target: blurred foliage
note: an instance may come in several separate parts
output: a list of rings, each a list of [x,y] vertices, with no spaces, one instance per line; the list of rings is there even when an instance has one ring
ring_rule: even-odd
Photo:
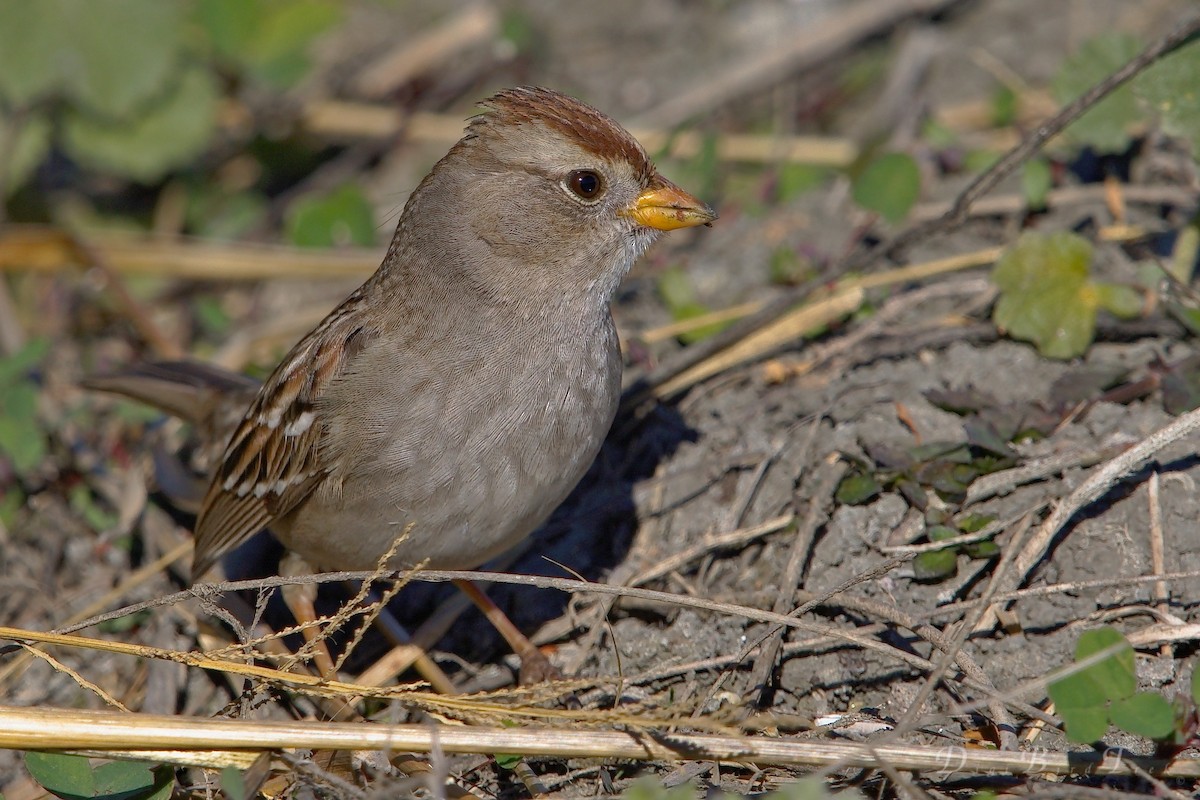
[[[662,273],[658,280],[657,287],[660,299],[677,322],[696,318],[710,313],[711,309],[696,300],[690,278],[684,270],[678,267],[674,267]],[[702,326],[683,334],[678,337],[681,342],[688,344],[708,338],[728,326],[730,322],[720,322]]]
[[[920,170],[914,158],[902,153],[886,153],[871,161],[856,178],[853,185],[853,198],[861,207],[878,213],[894,225],[902,222],[919,197],[921,186]]]
[[[202,155],[214,140],[220,99],[244,85],[259,83],[278,91],[302,79],[309,66],[307,51],[314,38],[340,21],[343,4],[334,0],[301,0],[282,4],[265,0],[196,0],[187,3],[156,0],[90,0],[84,7],[73,0],[0,0],[0,144],[12,152],[2,184],[7,195],[19,188],[56,147],[78,164],[144,183],[151,183]]]
[[[1157,122],[1166,133],[1183,138],[1191,143],[1194,158],[1200,157],[1200,96],[1195,75],[1200,74],[1200,42],[1193,42],[1157,61],[1084,114],[1066,130],[1073,139],[1102,153],[1120,153],[1128,149],[1138,129],[1146,125],[1148,111],[1157,117]],[[1088,41],[1064,61],[1053,82],[1056,98],[1063,103],[1073,100],[1128,62],[1142,49],[1142,43],[1132,34],[1111,32]]]
[[[46,339],[35,339],[10,357],[0,359],[0,458],[7,459],[15,473],[20,477],[30,473],[38,467],[47,454],[47,438],[38,418],[38,401],[39,387],[32,374],[49,350],[50,342]]]
[[[1120,317],[1137,317],[1144,305],[1141,293],[1131,287],[1095,281],[1090,276],[1093,247],[1085,238],[1070,232],[1047,234],[1027,231],[997,262],[991,277],[1002,292],[993,312],[993,320],[999,329],[1016,338],[1033,342],[1043,356],[1062,359],[1075,357],[1085,352],[1094,335],[1097,310],[1102,308]]]

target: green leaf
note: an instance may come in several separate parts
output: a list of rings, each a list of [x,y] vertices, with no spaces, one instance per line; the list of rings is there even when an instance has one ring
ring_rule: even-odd
[[[795,782],[781,785],[773,792],[767,795],[763,800],[831,800],[835,798],[862,800],[863,795],[853,789],[845,790],[836,793],[832,792],[824,781],[818,778],[808,777]]]
[[[1116,653],[1085,669],[1081,674],[1085,674],[1096,683],[1104,694],[1104,699],[1113,700],[1126,698],[1132,695],[1136,689],[1135,657],[1132,647],[1120,632],[1109,626],[1085,632],[1080,636],[1075,655],[1076,661],[1080,661],[1104,650],[1115,646],[1119,648]]]
[[[5,358],[0,358],[0,398],[3,398],[3,389],[22,379],[41,362],[49,350],[51,342],[48,338],[40,337],[30,341],[23,347],[15,353]]]
[[[1193,158],[1200,158],[1200,96],[1195,75],[1200,74],[1200,43],[1193,42],[1155,63],[1133,82],[1133,92],[1158,113],[1163,130],[1169,134],[1183,138],[1191,143]]]
[[[94,531],[103,532],[112,529],[116,525],[118,518],[116,514],[105,509],[99,505],[86,484],[78,483],[69,491],[69,504],[72,510],[81,516]]]
[[[14,108],[25,108],[40,97],[49,93],[61,84],[58,44],[59,32],[50,24],[54,3],[30,2],[26,0],[0,0],[0,18],[5,21],[0,27],[0,95]]]
[[[1101,706],[1088,708],[1081,707],[1073,708],[1059,708],[1058,713],[1063,719],[1068,740],[1076,743],[1085,744],[1100,740],[1108,730],[1108,716],[1107,709]]]
[[[957,548],[949,547],[938,550],[919,553],[913,560],[913,570],[915,579],[919,581],[937,581],[953,576],[957,570]]]
[[[368,246],[374,244],[375,226],[372,207],[360,188],[353,184],[347,184],[324,196],[305,195],[293,202],[287,212],[286,224],[289,238],[293,244],[306,247],[332,247],[350,245]]]
[[[146,182],[158,179],[169,170],[187,163],[205,149],[215,128],[218,93],[211,74],[198,67],[185,72],[175,87],[138,117],[115,124],[78,111],[69,112],[64,119],[64,143],[70,153],[83,164]]]
[[[1139,52],[1141,46],[1137,38],[1129,34],[1113,32],[1099,36],[1086,42],[1077,52],[1065,60],[1053,82],[1054,93],[1059,102],[1065,104],[1075,99],[1129,61]],[[1101,152],[1116,153],[1124,151],[1130,144],[1129,128],[1140,118],[1135,97],[1131,88],[1126,85],[1119,88],[1084,114],[1067,128],[1067,132],[1076,140]]]
[[[170,795],[174,781],[172,771],[166,767],[147,762],[129,761],[114,761],[94,767],[86,757],[54,753],[27,752],[25,756],[26,766],[32,777],[46,790],[65,800],[78,800],[82,798],[94,798],[106,800],[166,800]]]
[[[786,203],[800,195],[820,187],[827,179],[830,173],[828,168],[812,165],[791,163],[781,166],[778,172],[775,189],[775,195],[777,200],[782,203]]]
[[[853,183],[853,200],[863,208],[877,212],[892,224],[897,224],[905,218],[920,195],[920,171],[915,161],[907,155],[900,153],[887,153],[872,161]]]
[[[1017,115],[1017,95],[1010,87],[1002,85],[994,93],[992,99],[992,125],[996,127],[1007,127],[1015,123]]]
[[[511,771],[516,770],[522,760],[523,756],[519,754],[494,754],[493,758],[498,766],[507,771]]]
[[[685,271],[677,267],[673,267],[664,271],[658,278],[656,287],[659,295],[666,308],[671,311],[694,303],[694,293],[689,276]]]
[[[248,72],[256,78],[279,88],[286,88],[304,76],[310,67],[308,49],[317,36],[329,29],[341,19],[344,6],[335,0],[291,0],[285,3],[256,0],[198,0],[197,19],[207,33],[217,53]]]
[[[1024,164],[1021,178],[1022,190],[1027,206],[1035,210],[1045,209],[1047,197],[1052,185],[1052,173],[1048,162],[1043,158],[1033,158]]]
[[[873,475],[867,473],[855,472],[846,476],[840,483],[835,494],[835,498],[841,505],[861,505],[876,497],[881,492],[881,487]]]
[[[177,66],[184,39],[185,4],[150,0],[89,0],[83,7],[75,0],[0,0],[0,16],[5,22],[0,28],[0,90],[15,106],[23,106],[52,93],[61,93],[96,112],[115,118],[128,114],[139,104],[162,91]]]
[[[0,396],[0,453],[7,455],[18,475],[25,475],[40,465],[47,453],[45,435],[38,423],[37,412],[38,388],[30,382],[21,382],[7,387]]]
[[[11,483],[0,494],[0,523],[11,530],[15,525],[18,513],[23,506],[26,498],[20,487]]]
[[[1123,319],[1133,319],[1141,315],[1146,306],[1143,294],[1131,286],[1110,283],[1094,282],[1093,286],[1098,306]]]
[[[984,540],[984,541],[963,545],[964,552],[972,559],[987,559],[997,557],[1000,553],[1000,546],[991,540]]]
[[[5,190],[10,194],[20,188],[49,152],[51,140],[51,124],[49,118],[43,114],[33,113],[19,119],[13,116],[5,116],[0,108],[0,152],[10,154],[4,168]]]
[[[1082,633],[1076,648],[1075,661],[1081,661],[1106,649],[1117,647],[1117,652],[1097,663],[1050,683],[1048,691],[1067,727],[1067,736],[1071,741],[1083,743],[1095,741],[1103,736],[1107,728],[1109,716],[1108,704],[1131,697],[1136,689],[1133,651],[1127,640],[1117,631],[1110,626]]]
[[[229,800],[246,800],[247,796],[244,773],[235,767],[230,766],[222,769],[219,775],[219,783],[222,790]]]
[[[1160,694],[1143,690],[1123,700],[1114,701],[1110,709],[1111,722],[1126,732],[1152,739],[1164,739],[1174,733],[1175,723],[1174,711],[1170,703]]]
[[[991,275],[1002,293],[992,316],[997,327],[1015,338],[1032,341],[1043,355],[1053,358],[1069,358],[1082,354],[1090,343],[1094,332],[1096,310],[1099,299],[1089,277],[1092,246],[1080,236],[1067,232],[1047,234],[1028,232],[1002,256]]]

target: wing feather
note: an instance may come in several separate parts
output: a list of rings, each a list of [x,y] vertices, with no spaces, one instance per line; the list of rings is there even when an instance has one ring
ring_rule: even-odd
[[[236,429],[215,472],[196,523],[192,580],[202,577],[221,557],[299,506],[312,494],[329,472],[318,456],[327,425],[319,417],[318,401],[359,352],[370,337],[360,323],[361,290],[355,293],[291,351],[267,380]]]

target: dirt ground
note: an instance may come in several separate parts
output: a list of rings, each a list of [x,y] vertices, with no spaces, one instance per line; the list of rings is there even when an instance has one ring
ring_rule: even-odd
[[[1102,318],[1095,345],[1079,360],[1055,361],[998,334],[989,321],[994,292],[983,267],[870,291],[866,311],[621,418],[597,463],[570,499],[503,570],[584,579],[785,613],[816,600],[770,658],[756,645],[773,627],[741,616],[651,601],[496,585],[488,592],[566,676],[590,682],[578,695],[586,707],[611,707],[618,675],[623,699],[660,713],[693,714],[783,737],[871,740],[907,716],[940,652],[918,628],[929,624],[949,638],[1005,561],[1021,552],[1051,512],[1104,462],[1171,422],[1160,388],[1097,400],[1103,390],[1154,376],[1196,354],[1194,339],[1158,309],[1131,323]],[[1198,657],[1194,634],[1172,638],[1200,617],[1200,466],[1192,440],[1177,442],[1070,518],[1027,571],[998,589],[1056,587],[1012,601],[1003,628],[990,624],[960,645],[970,680],[960,659],[927,699],[905,743],[973,747],[990,742],[1029,751],[1085,752],[1052,727],[1035,729],[1023,703],[1045,708],[1045,676],[1070,662],[1081,631],[1110,623],[1136,641],[1141,688],[1184,694]],[[1067,52],[1098,33],[1119,28],[1150,40],[1184,17],[1187,2],[981,0],[910,5],[939,8],[894,24],[803,69],[764,69],[756,87],[702,108],[705,131],[819,134],[913,150],[926,164],[919,218],[964,188],[970,174],[936,170],[918,135],[920,115],[987,101],[1002,77],[1032,93],[1046,87]],[[42,415],[58,417],[52,461],[0,546],[2,625],[51,631],[186,537],[189,513],[146,484],[152,448],[187,437],[158,419],[134,421],[74,385],[88,367],[120,365],[143,352],[118,319],[89,309],[105,291],[94,274],[67,273],[15,278],[53,298],[41,320],[22,318],[30,332],[52,331],[56,337],[42,376]],[[663,124],[668,101],[709,85],[717,91],[734,72],[872,2],[749,0],[740,3],[649,0],[580,5],[514,0],[504,10],[534,31],[532,53],[484,73],[467,57],[415,92],[465,116],[473,100],[508,83],[539,83],[577,94],[631,126]],[[657,288],[667,269],[684,269],[699,303],[713,309],[775,298],[787,289],[771,279],[771,259],[782,250],[810,260],[820,281],[839,278],[821,270],[894,230],[853,205],[846,179],[837,176],[783,203],[752,201],[769,195],[777,164],[721,165],[702,188],[693,162],[664,160],[663,173],[705,192],[722,217],[711,229],[673,233],[635,268],[613,309],[627,347],[630,386],[684,347],[646,334],[674,321]],[[925,515],[894,487],[859,505],[835,501],[837,481],[870,459],[932,443],[972,441],[967,419],[935,394],[970,392],[983,408],[1057,421],[1041,436],[1014,444],[1016,468],[1058,459],[1060,465],[946,506],[1000,519],[999,558],[959,557],[954,578],[918,581],[904,545],[923,541]],[[594,797],[620,793],[637,774],[750,796],[797,778],[805,771],[713,761],[658,763],[530,758],[527,763],[552,795]],[[56,648],[61,662],[137,710],[210,715],[239,698],[224,682],[178,665]],[[980,215],[868,266],[874,272],[1013,243],[1023,227],[1091,232],[1116,222],[1102,190],[1030,217],[1021,212]],[[155,320],[181,336],[192,292],[221,297],[240,327],[332,306],[354,281],[164,286]],[[1132,183],[1191,199],[1127,203],[1124,223],[1167,235],[1195,213],[1196,167],[1178,145],[1151,136],[1131,161]],[[473,609],[438,638],[432,654],[466,690],[513,686],[517,661]],[[445,13],[441,5],[363,3],[328,48],[329,71],[414,32]],[[134,626],[84,630],[85,635],[191,650],[212,619],[194,601],[140,613]],[[5,704],[100,708],[104,703],[62,670],[39,660],[0,676]],[[438,155],[439,146],[395,147],[364,175],[388,229],[409,188]],[[484,755],[450,757],[449,773],[483,797],[528,797],[528,785]],[[1037,794],[1051,779],[914,773],[909,780],[942,796],[967,797],[983,785]],[[392,608],[413,629],[456,595],[441,584],[407,587]],[[1101,275],[1126,282],[1158,243],[1098,244]],[[167,570],[106,603],[105,610],[178,590],[181,574]],[[16,753],[0,753],[5,797],[35,797]],[[112,519],[100,529],[71,498],[79,482],[107,500]],[[887,777],[843,769],[835,775],[874,796],[906,794]],[[1140,779],[1074,776],[1072,785],[1150,794]],[[877,65],[870,87],[849,93],[843,76],[864,62]],[[267,701],[252,716],[283,719],[310,707]],[[1149,755],[1152,745],[1114,730],[1104,744]],[[314,779],[289,786],[290,797],[339,794]],[[1141,578],[1159,571],[1192,575],[1166,583],[1165,596]],[[246,349],[259,369],[273,365],[278,346]],[[360,670],[386,645],[365,641],[351,667]],[[997,719],[981,682],[1007,701],[1007,721]],[[397,797],[392,779],[376,778],[360,789]],[[916,77],[899,89],[886,81],[915,62]],[[1079,170],[1063,169],[1061,186],[1086,186]],[[814,722],[834,719],[849,727],[813,735]],[[1178,778],[1169,785],[1187,797],[1200,783]],[[419,713],[391,710],[381,720],[421,719]],[[1015,177],[992,194],[1020,195]],[[880,647],[856,646],[845,635],[864,637]],[[1119,375],[1092,391],[1094,377]]]

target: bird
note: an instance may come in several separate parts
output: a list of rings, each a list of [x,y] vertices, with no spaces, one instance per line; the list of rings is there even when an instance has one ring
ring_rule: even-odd
[[[614,120],[586,103],[551,89],[518,86],[485,98],[458,140],[410,194],[380,267],[292,348],[260,387],[193,361],[157,362],[90,381],[91,387],[125,394],[186,417],[230,417],[237,422],[214,426],[228,431],[195,523],[192,580],[199,580],[232,550],[264,528],[316,570],[373,570],[390,551],[389,567],[474,568],[510,548],[534,531],[569,494],[595,458],[615,418],[623,364],[610,306],[619,284],[636,261],[664,231],[710,225],[718,216],[711,208],[661,175],[640,143]]]

